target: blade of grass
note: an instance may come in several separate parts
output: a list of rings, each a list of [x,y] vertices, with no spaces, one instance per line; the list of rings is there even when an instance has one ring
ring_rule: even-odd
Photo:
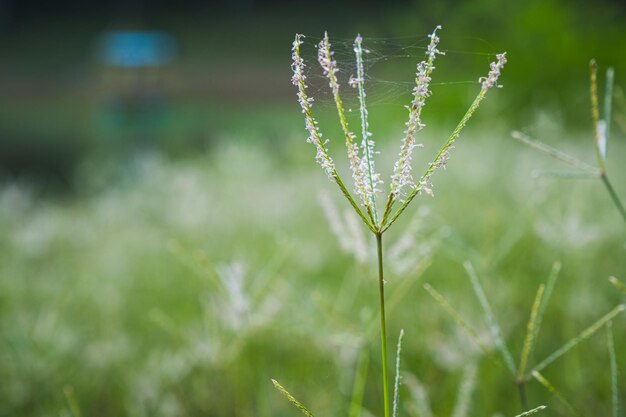
[[[496,346],[500,352],[505,363],[505,364],[514,377],[516,374],[516,368],[510,352],[507,347],[501,335],[501,330],[496,320],[480,282],[471,262],[467,261],[464,264],[465,269],[470,279],[472,286],[477,297],[485,314],[485,317]]]
[[[538,289],[536,295],[531,311],[530,317],[527,326],[527,331],[522,352],[520,358],[520,362],[517,375],[518,377],[518,381],[524,381],[525,377],[526,367],[528,362],[528,358],[533,348],[535,341],[537,319],[545,288],[545,285],[541,284]]]
[[[556,388],[552,383],[543,376],[540,372],[536,371],[532,371],[532,376],[542,385],[563,404],[571,413],[580,416],[584,415],[574,407]]]
[[[605,88],[604,107],[603,115],[606,126],[606,137],[608,142],[610,135],[610,129],[612,120],[612,102],[613,98],[614,76],[614,69],[611,67],[609,67],[606,72]]]
[[[413,400],[411,410],[411,414],[421,417],[433,417],[433,413],[430,404],[427,391],[422,383],[413,375],[409,373],[404,373],[403,378],[405,384],[408,388]]]
[[[544,314],[553,291],[556,281],[558,278],[561,268],[561,263],[557,260],[553,265],[549,276],[547,282],[546,287],[543,298],[540,305],[535,325],[533,339],[537,341],[538,334],[540,330]]]
[[[563,162],[597,176],[599,175],[598,169],[584,162],[561,151],[537,140],[533,139],[521,132],[517,131],[513,131],[511,134],[512,137],[533,148]]]
[[[471,340],[481,349],[484,354],[488,356],[490,354],[489,350],[481,341],[477,333],[462,317],[451,305],[446,299],[429,284],[424,284],[424,288],[431,296],[452,318],[466,333]]]
[[[539,412],[547,408],[546,406],[542,405],[540,405],[540,406],[517,415],[514,417],[525,417]]]
[[[396,353],[395,372],[394,387],[393,402],[392,417],[398,417],[399,395],[399,390],[401,377],[400,374],[400,357],[402,344],[402,340],[404,335],[404,331],[405,330],[401,329],[398,339]]]
[[[348,417],[359,417],[361,414],[367,376],[369,365],[369,356],[367,350],[363,348],[361,349],[358,357],[352,392],[349,412]]]
[[[538,372],[544,369],[553,362],[581,342],[589,338],[608,322],[626,309],[626,305],[621,304],[602,317],[575,337],[570,340],[533,368],[533,372]]]
[[[596,155],[601,175],[606,172],[605,161],[602,150],[603,146],[602,144],[605,139],[600,127],[599,107],[597,91],[597,66],[596,62],[593,58],[589,63],[590,69],[590,88],[591,108],[594,130]]]
[[[616,207],[620,213],[625,222],[626,220],[626,209],[623,205],[607,176],[604,172],[600,177],[608,191],[613,202]]]
[[[465,366],[462,378],[457,395],[457,397],[454,408],[452,413],[452,417],[467,417],[471,403],[471,397],[474,391],[476,385],[477,367],[475,363],[471,363]]]
[[[310,411],[291,395],[286,389],[275,380],[271,379],[272,382],[275,388],[283,395],[299,410],[308,417],[313,417]]]
[[[597,179],[598,175],[594,173],[578,171],[551,170],[550,170],[533,170],[531,175],[535,178],[542,177],[555,177],[567,179]]]
[[[74,389],[71,385],[66,385],[63,389],[64,394],[67,402],[67,404],[73,417],[81,417],[82,415],[76,399]]]
[[[616,355],[614,341],[612,326],[612,321],[609,321],[606,326],[607,332],[607,340],[609,353],[611,376],[612,407],[613,417],[619,417],[619,397],[618,374]]]

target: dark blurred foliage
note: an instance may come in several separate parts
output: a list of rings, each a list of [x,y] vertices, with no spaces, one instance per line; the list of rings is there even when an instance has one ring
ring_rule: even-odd
[[[350,38],[358,31],[366,37],[396,37],[425,35],[437,24],[444,25],[443,43],[452,49],[492,53],[506,50],[510,59],[502,80],[505,87],[485,114],[518,129],[532,126],[538,114],[550,111],[568,130],[589,129],[588,62],[594,56],[602,69],[614,65],[618,86],[626,69],[626,7],[619,1],[592,2],[556,0],[532,0],[521,2],[499,2],[494,0],[422,2],[399,1],[382,3],[373,1],[353,3],[228,0],[213,2],[122,1],[112,2],[86,1],[0,0],[0,173],[47,172],[64,183],[84,154],[118,158],[139,149],[154,148],[171,155],[185,155],[210,146],[222,138],[261,141],[274,144],[301,128],[290,80],[289,47],[295,31],[318,36],[325,30],[338,37]],[[171,35],[178,47],[175,61],[162,67],[133,70],[113,68],[102,63],[98,44],[107,33],[125,31],[159,31]],[[459,118],[472,94],[466,85],[458,88],[440,88],[430,106],[429,119],[444,122]],[[463,54],[450,54],[440,68],[443,80],[469,80],[483,73],[489,59],[463,59]]]

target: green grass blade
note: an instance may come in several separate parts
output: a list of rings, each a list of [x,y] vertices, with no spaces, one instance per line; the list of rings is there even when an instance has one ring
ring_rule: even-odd
[[[428,394],[424,386],[413,374],[405,373],[403,377],[406,386],[407,386],[412,398],[412,402],[409,408],[411,415],[422,417],[434,417],[430,404]]]
[[[599,174],[598,170],[594,167],[557,149],[537,140],[533,139],[521,132],[517,131],[513,131],[511,135],[513,138],[541,152],[570,165],[585,171],[596,176],[600,175]]]
[[[469,411],[471,404],[471,398],[476,386],[477,371],[477,367],[475,363],[471,363],[465,366],[462,378],[457,395],[457,397],[454,408],[452,413],[452,417],[466,417],[469,415]]]
[[[63,389],[64,394],[67,402],[68,407],[73,417],[80,417],[82,416],[75,394],[74,389],[71,385],[66,385]]]
[[[376,233],[376,229],[374,225],[370,219],[367,218],[363,212],[346,187],[343,181],[335,170],[333,177],[340,190],[344,196],[349,202],[355,211],[357,215],[361,218],[368,228],[372,233]]]
[[[533,178],[544,177],[556,177],[566,179],[597,179],[598,177],[597,173],[593,173],[585,171],[576,171],[554,170],[547,170],[539,169],[537,170],[533,170],[531,174]]]
[[[561,269],[561,263],[557,260],[553,265],[553,266],[549,275],[544,293],[538,313],[535,326],[534,331],[533,339],[536,340],[541,327],[542,322],[544,314],[550,299]]]
[[[582,413],[575,408],[556,388],[552,383],[543,376],[540,372],[536,371],[532,371],[532,376],[542,385],[553,395],[573,414],[578,416],[582,416]]]
[[[597,160],[601,173],[605,173],[605,161],[602,152],[604,136],[601,130],[600,125],[599,104],[597,90],[597,64],[594,58],[589,62],[590,74],[590,88],[591,110],[594,130],[595,146]]]
[[[485,355],[489,355],[489,350],[481,341],[477,333],[462,317],[451,305],[446,299],[429,284],[424,284],[424,288],[431,296],[452,318],[466,333],[471,340],[480,348]]]
[[[350,407],[348,415],[350,417],[360,417],[362,410],[362,406],[369,365],[369,356],[366,349],[361,349],[358,357],[351,398]]]
[[[522,352],[520,358],[520,362],[518,370],[518,380],[524,380],[528,358],[533,348],[535,341],[535,336],[537,333],[535,330],[537,322],[538,314],[543,297],[545,288],[545,285],[541,284],[538,289],[535,298],[531,311],[530,317],[527,326],[527,331]]]
[[[402,340],[404,335],[404,331],[402,328],[398,338],[396,354],[395,371],[394,387],[392,415],[394,417],[398,417],[399,395],[399,390],[401,377],[400,374],[400,356],[401,352]]]
[[[610,132],[612,113],[613,88],[614,86],[614,69],[611,67],[609,67],[606,72],[605,90],[604,105],[604,109],[603,113],[605,124],[606,124],[605,129],[606,138],[608,142],[610,136]]]
[[[542,405],[539,406],[533,409],[527,411],[516,416],[514,417],[524,417],[535,414],[547,408],[546,406]]]
[[[271,379],[272,382],[275,388],[283,395],[299,410],[308,417],[313,417],[313,414],[304,406],[297,400],[281,385],[275,380]]]
[[[626,294],[626,284],[622,283],[619,279],[613,276],[612,275],[609,279],[609,282],[618,290],[625,294]]]
[[[608,322],[626,309],[626,305],[620,304],[593,324],[584,330],[579,334],[554,352],[532,369],[534,372],[538,372],[544,369],[553,362],[581,342],[589,338]]]
[[[620,213],[624,221],[626,221],[626,210],[610,181],[605,172],[600,177],[612,200],[615,206]]]
[[[505,364],[514,377],[516,374],[516,368],[512,356],[505,343],[502,337],[500,327],[497,322],[488,301],[477,275],[470,261],[465,261],[464,266],[469,277],[475,293],[485,314],[485,318],[497,348],[500,352],[505,363]]]
[[[609,354],[610,361],[611,381],[612,401],[612,405],[613,417],[619,417],[619,395],[618,376],[618,372],[616,356],[613,333],[612,326],[612,321],[609,321],[606,326],[607,332],[607,339]]]

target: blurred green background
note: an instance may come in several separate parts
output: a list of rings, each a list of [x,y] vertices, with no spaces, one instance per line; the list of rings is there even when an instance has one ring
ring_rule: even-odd
[[[503,87],[490,93],[456,146],[448,168],[434,177],[436,198],[419,197],[389,234],[387,250],[390,340],[405,329],[401,416],[515,415],[521,412],[514,379],[492,360],[498,354],[482,354],[421,286],[428,282],[445,295],[493,350],[486,324],[461,263],[474,262],[515,359],[519,357],[535,292],[558,260],[563,266],[531,363],[535,364],[625,299],[606,280],[611,275],[626,279],[625,227],[599,181],[533,176],[534,171],[564,166],[511,140],[510,130],[520,129],[593,165],[594,157],[588,74],[590,57],[598,61],[602,87],[607,66],[615,68],[616,82],[608,164],[618,194],[626,198],[626,101],[622,90],[626,67],[626,8],[619,2],[531,0],[523,2],[469,1],[361,3],[230,1],[216,2],[59,2],[3,0],[0,6],[0,375],[0,416],[182,416],[266,416],[298,414],[270,385],[275,377],[318,415],[349,415],[358,358],[370,357],[361,416],[381,415],[378,336],[371,328],[377,305],[372,241],[345,211],[347,205],[315,164],[290,78],[291,43],[296,32],[304,34],[316,113],[340,170],[348,170],[333,108],[316,72],[314,44],[327,29],[348,77],[350,42],[358,32],[371,47],[371,121],[384,179],[391,170],[403,130],[414,71],[433,28],[441,23],[441,47],[448,55],[438,58],[432,89],[415,163],[417,172],[434,155],[476,94],[495,52],[507,51],[508,63],[500,80]],[[611,415],[611,396],[606,333],[603,329],[546,369],[545,374],[583,415]],[[572,415],[571,411],[535,381],[527,385],[529,405],[548,404],[548,415]],[[459,384],[471,381],[472,368],[477,374],[467,413],[453,412]],[[626,369],[624,317],[613,323],[619,368]],[[335,206],[339,220],[327,216]],[[626,401],[622,377],[620,399]]]

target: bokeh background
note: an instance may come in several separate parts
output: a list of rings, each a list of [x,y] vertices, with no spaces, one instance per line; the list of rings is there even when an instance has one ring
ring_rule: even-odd
[[[378,339],[375,329],[377,301],[372,242],[314,161],[290,77],[291,43],[296,32],[307,34],[305,55],[314,72],[315,43],[327,29],[348,76],[350,43],[358,32],[371,42],[370,116],[384,174],[390,172],[403,128],[414,69],[436,24],[443,25],[441,47],[448,55],[439,58],[415,170],[437,151],[473,98],[495,52],[507,51],[509,60],[502,77],[503,88],[491,93],[456,145],[449,167],[434,178],[436,198],[419,197],[388,235],[389,328],[392,340],[404,328],[402,416],[516,415],[520,410],[516,386],[508,373],[477,349],[421,286],[429,282],[450,300],[490,347],[493,343],[461,263],[473,261],[514,356],[519,357],[536,288],[546,279],[555,261],[563,265],[532,361],[541,360],[625,298],[606,281],[611,274],[626,279],[625,226],[599,181],[536,175],[538,170],[562,169],[562,165],[511,140],[510,131],[519,129],[594,165],[593,133],[589,95],[589,59],[598,60],[601,86],[610,65],[616,73],[608,164],[617,192],[626,199],[626,98],[626,8],[620,1],[411,1],[342,3],[238,0],[217,2],[0,0],[0,380],[0,415],[266,416],[298,413],[273,388],[269,378],[276,378],[318,415],[381,415]],[[545,374],[582,414],[610,415],[612,403],[605,329],[547,368]],[[315,109],[327,137],[340,138],[331,101],[312,71]],[[552,416],[572,413],[535,381],[528,386],[529,405],[547,404]],[[624,318],[614,321],[619,367],[626,369]],[[368,357],[362,407],[352,405],[356,369],[363,369]],[[455,408],[458,386],[475,381],[466,414]],[[340,139],[329,144],[342,170],[346,168]]]

